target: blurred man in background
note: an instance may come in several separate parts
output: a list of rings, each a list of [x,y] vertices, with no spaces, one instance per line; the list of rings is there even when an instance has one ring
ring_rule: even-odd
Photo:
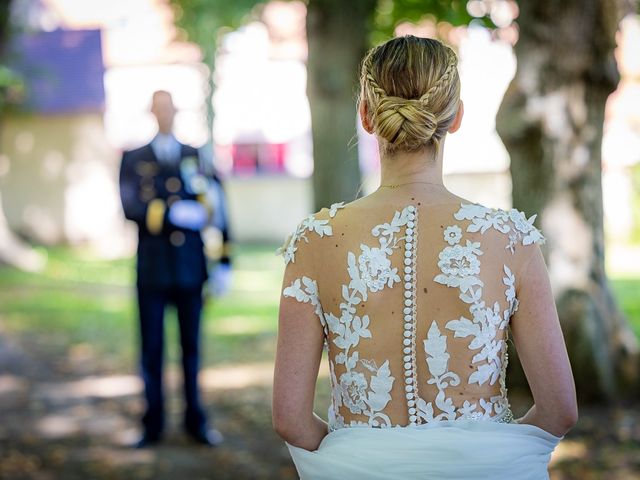
[[[224,197],[220,180],[213,172],[213,168],[199,158],[197,149],[180,143],[172,133],[176,111],[170,92],[157,91],[153,94],[151,111],[157,120],[159,132],[149,144],[135,150],[124,152],[120,172],[120,194],[125,217],[139,225],[139,240],[137,254],[137,295],[139,311],[141,346],[141,372],[145,389],[146,411],[142,419],[144,433],[135,446],[140,448],[160,442],[165,424],[162,379],[164,340],[164,311],[167,304],[175,304],[179,323],[186,406],[184,420],[185,431],[196,441],[202,444],[214,446],[222,441],[221,433],[208,428],[206,416],[201,404],[197,379],[199,367],[199,340],[204,284],[210,276],[209,290],[221,295],[229,286],[231,273],[228,252],[229,239]],[[213,230],[218,231],[219,248],[206,248],[208,253],[218,252],[218,258],[209,274],[203,238],[212,238]]]

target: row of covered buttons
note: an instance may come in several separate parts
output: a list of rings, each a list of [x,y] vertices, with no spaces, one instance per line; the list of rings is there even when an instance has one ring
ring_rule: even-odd
[[[414,373],[415,345],[415,320],[416,316],[415,295],[415,254],[416,236],[416,211],[415,206],[411,205],[407,207],[408,217],[408,221],[406,225],[405,240],[404,265],[404,310],[403,357],[406,395],[410,424],[414,425],[417,423],[416,406],[416,389],[414,385],[415,377]]]

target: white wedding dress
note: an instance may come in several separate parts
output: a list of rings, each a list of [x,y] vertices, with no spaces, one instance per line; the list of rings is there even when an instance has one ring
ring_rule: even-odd
[[[508,329],[511,318],[518,313],[518,286],[527,279],[520,276],[543,237],[524,214],[514,209],[508,211],[491,209],[475,204],[422,205],[418,203],[371,208],[356,202],[349,205],[335,204],[304,220],[281,249],[286,263],[284,297],[289,301],[308,303],[324,330],[328,352],[332,397],[328,415],[330,432],[314,452],[288,445],[301,479],[548,479],[547,466],[552,452],[561,438],[532,425],[514,423],[505,387]]]

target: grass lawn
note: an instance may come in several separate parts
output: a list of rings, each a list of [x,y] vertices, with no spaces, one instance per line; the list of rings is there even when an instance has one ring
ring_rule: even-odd
[[[134,367],[137,344],[137,325],[133,259],[111,261],[97,260],[81,250],[51,249],[47,252],[48,262],[44,271],[35,275],[0,266],[0,331],[30,335],[37,346],[48,353],[63,354],[71,349],[93,352],[93,357],[100,358],[115,368],[130,370]],[[203,322],[203,340],[204,364],[250,362],[267,360],[274,352],[273,346],[277,323],[277,308],[283,268],[282,260],[274,254],[275,246],[243,246],[238,248],[234,268],[233,288],[229,295],[219,300],[208,299],[205,308]],[[170,307],[165,318],[168,358],[175,361],[179,355],[177,321],[174,309]]]
[[[625,314],[637,336],[640,338],[640,272],[636,278],[619,278],[613,277],[611,281],[614,292],[621,308]]]
[[[38,347],[53,353],[63,353],[70,348],[90,351],[116,368],[134,369],[137,341],[137,330],[134,289],[132,285],[134,276],[133,259],[109,261],[95,259],[84,251],[57,248],[47,250],[48,261],[45,271],[35,275],[0,266],[0,331],[45,334],[34,337]],[[269,361],[274,351],[274,337],[277,325],[277,309],[283,266],[281,259],[274,254],[275,245],[239,246],[235,255],[233,288],[229,295],[221,299],[211,299],[205,306],[203,329],[204,365]],[[635,332],[640,335],[640,273],[635,277],[612,275],[612,287]],[[170,361],[178,357],[177,324],[174,312],[170,309],[166,318],[167,348]]]

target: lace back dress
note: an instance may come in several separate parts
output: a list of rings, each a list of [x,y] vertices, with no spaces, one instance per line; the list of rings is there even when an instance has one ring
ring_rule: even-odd
[[[379,427],[415,426],[444,421],[477,420],[512,422],[505,382],[509,320],[518,307],[519,276],[544,236],[533,225],[535,217],[527,218],[520,211],[492,209],[476,204],[421,205],[417,203],[371,208],[356,204],[335,204],[303,220],[281,249],[286,265],[283,295],[290,301],[308,303],[324,330],[329,360],[332,397],[328,415],[330,430],[356,426]]]

